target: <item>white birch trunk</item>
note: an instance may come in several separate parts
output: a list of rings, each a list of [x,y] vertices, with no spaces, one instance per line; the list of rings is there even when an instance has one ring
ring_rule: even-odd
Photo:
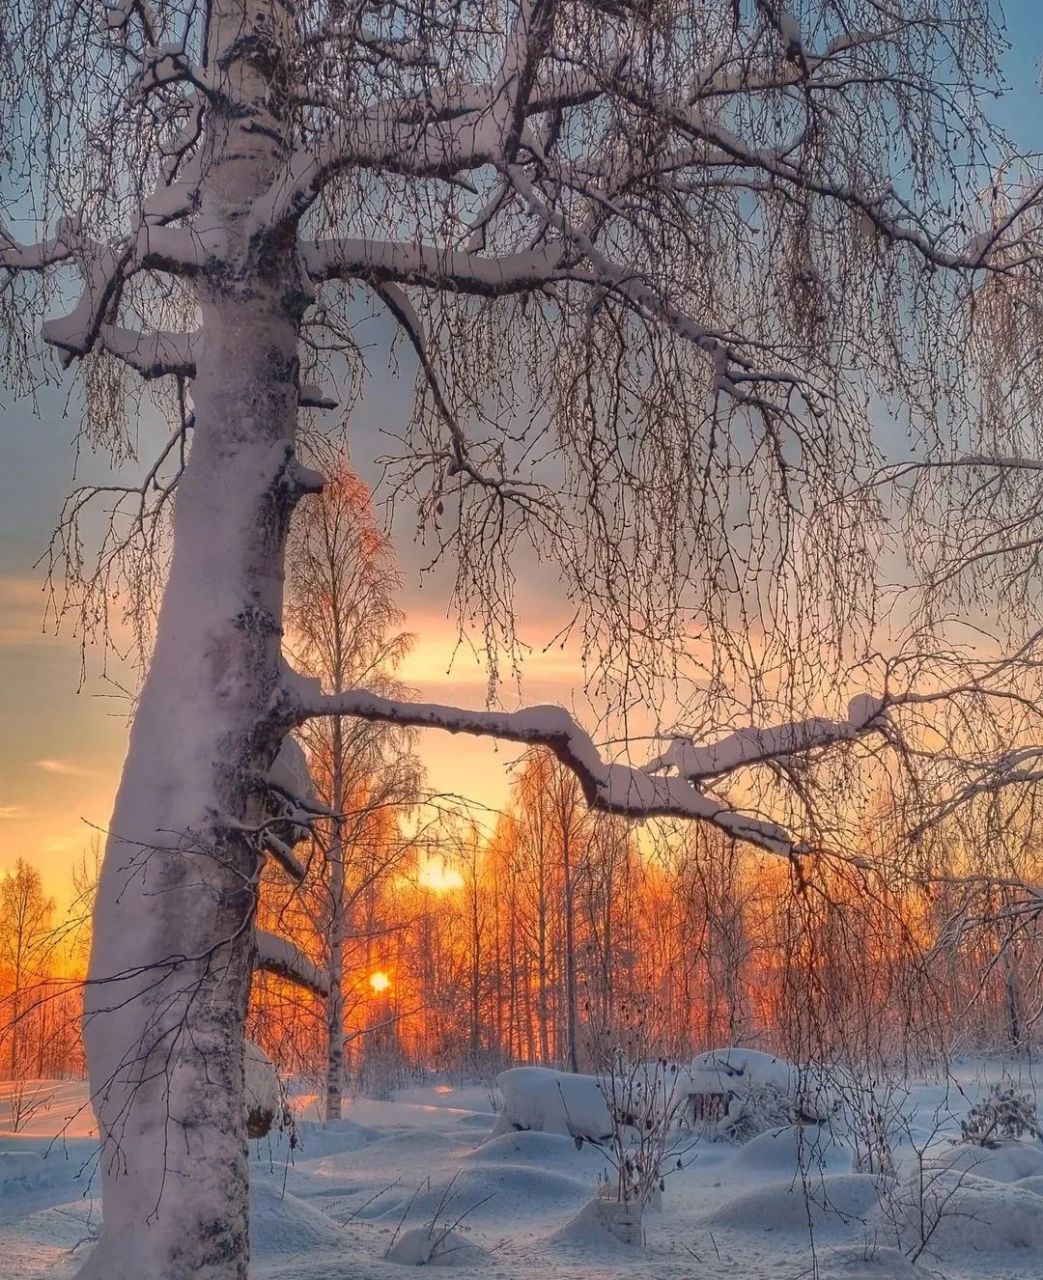
[[[177,494],[172,567],[158,621],[155,650],[136,712],[99,886],[85,1010],[85,1039],[92,1092],[102,1138],[103,1231],[81,1275],[107,1280],[243,1280],[248,1266],[248,1172],[244,1114],[243,1035],[252,964],[252,925],[258,854],[233,824],[261,817],[257,779],[266,775],[284,732],[271,708],[279,683],[284,544],[293,503],[292,454],[298,392],[298,327],[303,298],[291,248],[241,244],[239,214],[272,172],[278,148],[269,133],[246,130],[232,108],[225,119],[213,113],[201,219],[224,234],[221,259],[196,290],[203,319],[193,391],[195,422],[191,451]],[[275,19],[276,5],[247,8],[237,0],[219,0],[211,23],[212,47],[219,56],[247,27]],[[248,52],[225,60],[230,96],[260,102],[270,81]]]
[[[345,859],[343,819],[335,818],[330,860],[330,890],[331,912],[329,927],[328,955],[329,991],[326,1003],[327,1045],[326,1097],[325,1115],[327,1122],[341,1120],[342,1114],[344,1043],[343,959],[346,934]],[[332,783],[331,806],[337,814],[342,813],[345,805],[343,728],[341,718],[334,716],[332,724]]]

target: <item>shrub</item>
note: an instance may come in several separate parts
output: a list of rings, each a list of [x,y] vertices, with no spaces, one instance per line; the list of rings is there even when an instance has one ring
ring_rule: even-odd
[[[1001,1081],[991,1086],[987,1095],[971,1107],[967,1117],[961,1124],[963,1141],[983,1147],[994,1147],[1006,1140],[1018,1139],[1026,1134],[1038,1139],[1041,1135],[1035,1101],[1026,1093],[1018,1093],[1010,1081]]]

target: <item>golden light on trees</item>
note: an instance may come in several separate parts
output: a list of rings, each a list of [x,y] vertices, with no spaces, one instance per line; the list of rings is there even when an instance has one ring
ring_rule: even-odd
[[[392,984],[389,975],[383,971],[376,971],[369,977],[369,982],[372,989],[375,993],[380,994],[388,990]]]

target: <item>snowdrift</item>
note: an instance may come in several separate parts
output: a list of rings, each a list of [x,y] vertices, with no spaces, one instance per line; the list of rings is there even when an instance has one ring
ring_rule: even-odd
[[[990,1149],[970,1143],[960,1143],[940,1148],[930,1153],[926,1163],[929,1172],[948,1169],[971,1174],[999,1183],[1014,1183],[1026,1178],[1043,1176],[1043,1150],[1037,1145],[1015,1141],[1011,1141]]]
[[[707,1227],[741,1231],[797,1231],[807,1234],[810,1225],[818,1235],[829,1229],[841,1231],[850,1226],[857,1226],[869,1219],[879,1205],[877,1181],[871,1175],[849,1174],[818,1175],[772,1182],[734,1197],[707,1214],[702,1221]]]
[[[954,1169],[947,1169],[930,1174],[921,1197],[918,1179],[910,1180],[899,1189],[892,1210],[895,1215],[899,1241],[904,1252],[917,1247],[926,1239],[925,1255],[943,1260],[963,1261],[969,1252],[992,1256],[1012,1251],[1043,1249],[1043,1197],[1015,1183],[996,1182]]]
[[[292,1194],[284,1193],[280,1183],[255,1178],[251,1178],[250,1238],[251,1257],[259,1261],[270,1258],[304,1255],[322,1250],[336,1249],[343,1246],[344,1238],[339,1228],[327,1215]]]
[[[407,1266],[420,1266],[427,1265],[443,1267],[470,1266],[484,1261],[487,1257],[486,1252],[457,1231],[444,1231],[437,1228],[421,1227],[406,1231],[398,1237],[386,1255],[388,1261]]]
[[[850,1150],[840,1144],[828,1125],[802,1127],[784,1126],[768,1130],[736,1149],[731,1158],[731,1166],[746,1170],[780,1175],[797,1176],[800,1170],[820,1170],[827,1169],[838,1172],[850,1172],[852,1167],[852,1156]]]
[[[896,1249],[883,1247],[875,1248],[860,1245],[856,1246],[838,1246],[821,1251],[817,1257],[819,1280],[928,1280],[929,1273],[915,1266]]]

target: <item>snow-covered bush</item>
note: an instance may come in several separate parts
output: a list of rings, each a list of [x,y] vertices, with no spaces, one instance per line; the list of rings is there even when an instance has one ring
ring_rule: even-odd
[[[909,1088],[903,1080],[891,1072],[863,1064],[857,1064],[846,1070],[837,1070],[832,1078],[841,1100],[838,1130],[852,1150],[853,1166],[857,1172],[886,1177],[895,1176],[897,1169],[895,1151],[911,1121],[906,1111],[909,1101]]]
[[[821,1073],[763,1052],[727,1046],[698,1055],[679,1071],[676,1088],[688,1096],[682,1115],[693,1128],[701,1128],[716,1138],[743,1143],[763,1132],[788,1124],[817,1124],[829,1119],[838,1108],[838,1098]]]
[[[794,1123],[794,1113],[791,1101],[773,1082],[751,1084],[744,1096],[736,1098],[729,1107],[727,1114],[717,1121],[715,1135],[718,1139],[743,1144],[765,1132]]]
[[[1010,1081],[1001,1081],[992,1085],[987,1095],[971,1107],[966,1119],[961,1122],[962,1138],[964,1142],[984,1147],[994,1147],[1005,1141],[1020,1139],[1026,1134],[1034,1138],[1042,1137],[1035,1101],[1029,1094],[1018,1092]]]
[[[679,1114],[688,1101],[686,1091],[677,1087],[681,1068],[665,1059],[631,1062],[623,1049],[613,1051],[610,1067],[597,1078],[611,1124],[610,1138],[599,1145],[610,1167],[598,1177],[595,1204],[606,1228],[624,1244],[643,1244],[642,1212],[647,1205],[659,1206],[668,1172],[683,1167],[683,1156],[692,1139],[678,1125]]]

